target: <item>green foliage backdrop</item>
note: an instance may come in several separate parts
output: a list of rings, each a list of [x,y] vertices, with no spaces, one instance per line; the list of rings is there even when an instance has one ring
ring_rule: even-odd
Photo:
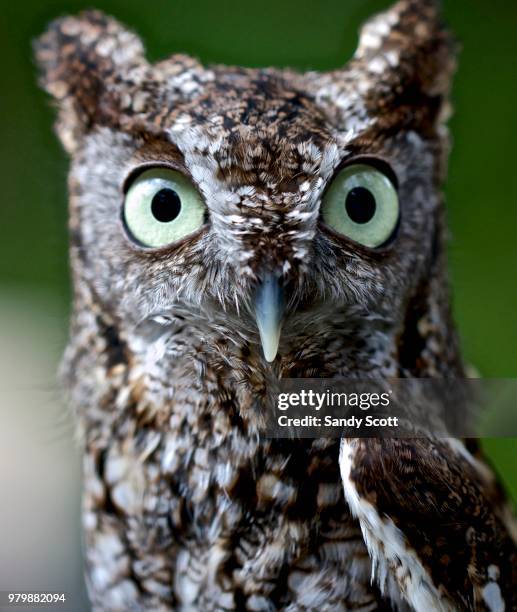
[[[454,143],[446,192],[451,230],[450,255],[455,311],[466,356],[485,377],[517,377],[517,173],[515,169],[517,133],[516,107],[517,3],[506,0],[445,0],[445,15],[463,47],[454,93],[455,115],[451,124]],[[53,115],[45,95],[37,89],[29,42],[56,16],[85,8],[84,0],[27,0],[4,3],[0,25],[0,59],[2,63],[0,164],[2,181],[0,215],[0,283],[5,290],[21,286],[26,290],[44,288],[59,296],[66,312],[68,285],[66,245],[66,159],[51,130]],[[145,41],[151,60],[179,51],[196,55],[204,62],[236,63],[253,66],[275,65],[328,70],[344,63],[354,50],[359,24],[372,13],[387,6],[390,2],[374,0],[218,0],[150,0],[99,0],[93,5],[115,16],[139,32]],[[517,493],[515,440],[487,441],[488,449],[513,492]]]

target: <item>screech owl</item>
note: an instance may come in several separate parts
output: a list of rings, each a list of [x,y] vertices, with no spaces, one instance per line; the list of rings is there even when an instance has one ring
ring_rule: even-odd
[[[441,193],[448,149],[449,88],[455,67],[455,47],[432,0],[402,0],[363,26],[356,54],[344,68],[325,73],[203,65],[181,54],[151,65],[138,37],[96,10],[56,20],[35,45],[44,88],[55,98],[58,111],[57,133],[72,159],[69,182],[71,254],[74,300],[70,339],[63,361],[63,375],[77,419],[84,458],[83,520],[89,593],[95,610],[385,610],[515,610],[515,547],[497,481],[476,450],[455,439],[352,439],[284,440],[264,437],[263,408],[271,384],[281,378],[463,376],[463,366],[450,313],[446,273],[444,216]]]

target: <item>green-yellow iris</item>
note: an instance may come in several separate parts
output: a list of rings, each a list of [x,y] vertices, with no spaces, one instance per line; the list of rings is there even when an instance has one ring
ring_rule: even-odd
[[[165,168],[154,168],[142,172],[130,186],[125,197],[124,208],[124,220],[131,235],[141,245],[152,248],[157,248],[170,244],[199,229],[204,223],[206,209],[199,193],[187,178],[177,171]]]
[[[399,216],[399,201],[397,191],[390,179],[380,171],[373,167],[365,164],[355,164],[346,167],[336,176],[326,193],[323,199],[321,212],[323,221],[334,230],[369,248],[375,248],[384,244],[391,236],[396,228]]]

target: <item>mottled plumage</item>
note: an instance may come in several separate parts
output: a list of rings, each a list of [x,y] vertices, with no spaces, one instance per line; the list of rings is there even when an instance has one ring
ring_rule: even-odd
[[[449,309],[441,189],[449,146],[446,127],[450,81],[455,68],[454,47],[432,0],[403,0],[364,26],[356,54],[344,68],[326,73],[200,65],[196,60],[178,54],[154,65],[147,63],[140,40],[112,19],[93,11],[55,21],[35,45],[44,88],[57,100],[57,131],[72,160],[69,180],[71,249],[74,301],[70,340],[63,362],[63,377],[76,413],[84,455],[84,524],[89,592],[96,610],[392,610],[515,610],[515,547],[508,532],[499,492],[489,469],[457,440],[342,440],[331,440],[269,440],[264,437],[264,406],[271,384],[280,377],[463,376],[463,366]],[[170,245],[149,249],[129,239],[121,211],[125,191],[142,169],[156,166],[173,168],[191,179],[207,206],[206,222],[199,230]],[[322,224],[320,206],[329,183],[343,165],[358,160],[386,170],[396,183],[402,215],[394,238],[377,249],[365,247]],[[278,354],[271,364],[264,357],[253,310],[255,294],[266,272],[280,278],[287,298]]]

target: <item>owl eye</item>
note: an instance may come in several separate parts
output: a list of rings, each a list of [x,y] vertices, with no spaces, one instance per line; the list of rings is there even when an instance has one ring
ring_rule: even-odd
[[[321,212],[323,221],[334,230],[369,248],[375,248],[384,244],[392,235],[397,225],[399,217],[399,201],[397,191],[390,179],[383,172],[365,164],[355,164],[346,167],[335,177],[323,199]]]
[[[176,241],[200,228],[204,223],[206,209],[199,193],[186,177],[176,171],[165,168],[154,168],[142,172],[129,187],[125,197],[123,212],[123,216],[127,230],[134,240],[144,246],[152,248],[158,248]]]

